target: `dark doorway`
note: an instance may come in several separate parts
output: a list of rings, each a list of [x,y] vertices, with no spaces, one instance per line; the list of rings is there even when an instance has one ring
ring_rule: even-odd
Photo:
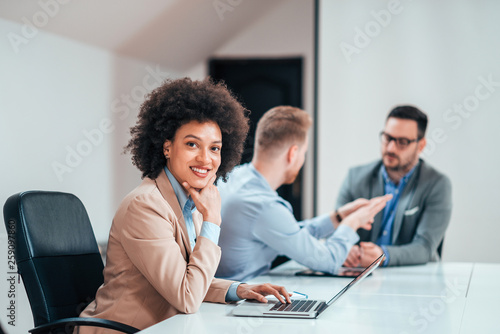
[[[223,80],[231,91],[236,95],[246,108],[250,110],[250,130],[245,144],[245,148],[242,159],[242,163],[250,162],[253,154],[253,150],[256,124],[263,114],[273,107],[280,105],[287,105],[302,108],[302,82],[303,58],[293,58],[277,59],[272,59],[210,59],[209,64],[209,74],[216,81]],[[284,185],[277,190],[280,196],[289,201],[292,206],[297,220],[302,220],[302,171],[292,185]]]

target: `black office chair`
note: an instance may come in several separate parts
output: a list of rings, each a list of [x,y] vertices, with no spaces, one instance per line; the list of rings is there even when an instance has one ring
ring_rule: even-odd
[[[9,197],[4,206],[4,219],[10,241],[15,241],[15,255],[18,271],[23,280],[32,310],[35,326],[30,333],[72,333],[74,326],[93,326],[111,329],[126,333],[137,333],[138,329],[118,322],[96,318],[78,318],[79,313],[95,298],[96,291],[103,282],[103,263],[87,213],[81,201],[76,196],[67,193],[40,191],[27,191]]]

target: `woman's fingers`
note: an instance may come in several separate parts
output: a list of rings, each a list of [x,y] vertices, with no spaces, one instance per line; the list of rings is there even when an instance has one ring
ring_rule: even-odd
[[[186,182],[182,183],[183,187],[187,190],[197,209],[202,215],[204,220],[215,224],[220,226],[220,220],[221,202],[219,193],[217,188],[214,184],[218,176],[213,175],[209,180],[204,188],[200,189],[193,188]]]
[[[284,287],[266,283],[264,284],[258,284],[254,285],[240,284],[237,291],[238,296],[243,299],[254,299],[264,303],[267,303],[266,295],[274,295],[280,302],[285,303],[291,303],[290,295]]]

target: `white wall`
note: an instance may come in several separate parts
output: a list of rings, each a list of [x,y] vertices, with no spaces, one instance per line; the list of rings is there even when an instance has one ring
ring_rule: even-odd
[[[450,226],[447,232],[443,252],[445,261],[467,261],[500,262],[500,248],[496,239],[500,232],[500,212],[495,208],[500,197],[499,156],[500,133],[498,133],[500,96],[500,43],[498,38],[500,3],[493,1],[410,0],[392,1],[376,1],[370,0],[353,2],[322,0],[320,5],[319,124],[319,166],[318,185],[319,209],[323,211],[334,206],[338,190],[349,167],[379,158],[378,133],[382,130],[387,113],[396,104],[415,104],[428,114],[430,121],[427,136],[430,142],[424,156],[427,161],[450,177],[453,185],[453,211]],[[456,105],[462,105],[463,112],[457,112]],[[485,86],[484,81],[494,81]]]
[[[121,152],[128,139],[122,140],[122,136],[136,120],[137,106],[142,102],[144,94],[160,83],[158,76],[165,76],[166,70],[159,66],[117,56],[110,52],[47,33],[40,33],[16,53],[6,39],[2,39],[2,53],[0,91],[2,95],[0,102],[0,128],[3,162],[0,166],[2,185],[0,192],[0,202],[4,203],[8,196],[20,191],[34,189],[68,191],[76,194],[86,206],[99,242],[106,241],[112,218],[116,209],[115,193],[131,190],[129,180],[119,180],[124,167]],[[2,35],[21,29],[18,24],[2,20],[0,26]]]
[[[167,71],[159,66],[117,56],[110,52],[40,31],[26,44],[19,45],[17,52],[5,37],[0,40],[1,61],[0,66],[0,151],[2,155],[0,198],[2,205],[10,195],[22,191],[34,189],[69,192],[78,196],[84,204],[90,217],[98,243],[106,242],[113,215],[117,206],[117,198],[121,198],[140,181],[140,175],[131,165],[129,156],[120,155],[128,140],[128,129],[136,120],[137,104],[143,100],[143,94],[159,84],[160,77]],[[26,333],[32,326],[31,314],[22,283],[17,285],[16,301],[18,309],[16,327],[7,325],[5,316],[1,315],[0,320],[9,333]],[[22,28],[20,24],[0,19],[0,36],[6,36],[12,32],[18,33]],[[6,280],[2,276],[0,285],[2,310],[8,302]],[[7,254],[6,229],[1,227],[0,234],[2,253]],[[8,267],[5,255],[0,263],[4,269]],[[128,169],[133,177],[123,174]]]
[[[109,210],[111,195],[110,181],[111,175],[110,165],[98,163],[107,160],[110,153],[110,141],[100,139],[95,130],[108,113],[112,88],[112,58],[109,53],[52,35],[40,32],[36,37],[20,47],[17,54],[6,38],[1,38],[2,61],[0,65],[2,76],[0,83],[0,131],[3,161],[0,167],[2,178],[2,186],[0,190],[0,202],[4,203],[8,196],[21,191],[35,189],[69,191],[80,197],[94,220],[108,220],[112,217]],[[1,20],[0,27],[2,36],[19,31],[21,25]],[[95,144],[91,144],[83,132],[95,134]],[[97,234],[101,229],[106,229],[106,225],[95,225]],[[86,155],[78,158],[76,153],[70,153],[79,151]],[[60,173],[55,172],[54,165],[61,169]]]
[[[9,196],[18,192],[33,189],[66,191],[76,194],[84,203],[94,224],[96,234],[109,228],[107,224],[96,224],[97,221],[110,221],[111,217],[111,172],[109,164],[102,164],[110,154],[110,141],[101,140],[98,145],[86,146],[83,131],[92,131],[107,114],[112,87],[110,67],[113,59],[109,53],[58,37],[40,32],[36,37],[20,47],[17,54],[5,37],[0,40],[2,53],[0,89],[0,140],[2,159],[0,166],[1,183],[0,194],[0,203],[4,203]],[[7,299],[7,284],[2,276],[0,283],[2,294],[2,308],[13,299],[17,303],[16,326],[7,325],[5,315],[0,320],[9,333],[25,333],[33,324],[23,285],[16,284],[16,297]],[[68,148],[75,151],[82,150],[89,154],[79,161],[75,156],[69,160],[71,171],[58,175],[54,172],[53,163],[67,164]],[[21,30],[21,25],[0,20],[0,36]],[[1,228],[0,234],[5,241],[5,229]],[[2,255],[2,270],[7,263]],[[2,248],[8,246],[2,241]]]

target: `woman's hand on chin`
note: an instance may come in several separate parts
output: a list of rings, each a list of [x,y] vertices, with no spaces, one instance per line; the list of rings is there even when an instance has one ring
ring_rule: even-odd
[[[217,177],[216,175],[213,175],[205,187],[201,189],[197,189],[190,186],[187,182],[183,182],[182,185],[189,193],[197,209],[203,216],[203,220],[220,226],[221,222],[221,199],[217,188],[214,184]]]

